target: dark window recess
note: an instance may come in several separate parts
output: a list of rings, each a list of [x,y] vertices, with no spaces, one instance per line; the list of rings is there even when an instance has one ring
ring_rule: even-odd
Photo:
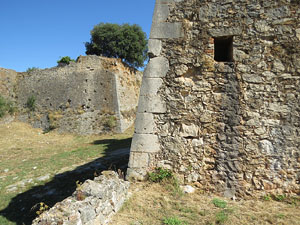
[[[233,36],[225,36],[223,37],[218,37],[214,38],[214,60],[220,62],[233,62]]]

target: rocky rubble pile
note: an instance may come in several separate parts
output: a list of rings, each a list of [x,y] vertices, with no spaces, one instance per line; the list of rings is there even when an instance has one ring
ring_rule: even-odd
[[[69,197],[63,201],[58,203],[48,211],[43,213],[33,221],[32,225],[55,225],[59,224],[64,225],[84,224],[88,225],[97,224],[108,224],[111,216],[119,210],[128,196],[129,182],[120,179],[117,173],[112,171],[104,171],[101,176],[97,177],[93,180],[87,180],[82,185],[78,185],[77,190]]]

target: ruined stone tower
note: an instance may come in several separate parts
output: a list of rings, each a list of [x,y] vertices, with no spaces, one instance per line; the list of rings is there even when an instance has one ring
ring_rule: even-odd
[[[210,0],[156,0],[156,3],[149,43],[149,51],[150,61],[144,73],[140,95],[135,131],[132,143],[127,178],[143,179],[152,168],[159,167],[169,168],[178,174],[185,182],[194,183],[206,190],[222,193],[229,197],[237,196],[245,197],[268,192],[285,193],[300,193],[300,4],[299,0],[226,0],[222,1]]]

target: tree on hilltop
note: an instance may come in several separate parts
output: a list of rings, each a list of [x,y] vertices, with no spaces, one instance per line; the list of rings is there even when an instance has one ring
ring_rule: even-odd
[[[121,58],[125,62],[131,66],[135,67],[135,68],[144,66],[144,62],[147,58],[147,41],[146,34],[142,31],[141,27],[135,24],[133,25],[125,24],[121,25],[108,23],[101,23],[93,27],[91,31],[91,38],[90,42],[85,42],[86,52],[87,55],[96,55],[115,58]]]

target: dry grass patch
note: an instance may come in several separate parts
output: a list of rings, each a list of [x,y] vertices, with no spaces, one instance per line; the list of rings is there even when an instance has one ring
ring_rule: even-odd
[[[300,202],[295,204],[291,204],[284,202],[256,200],[250,200],[232,201],[218,196],[210,195],[199,190],[192,194],[176,195],[167,187],[166,183],[151,183],[150,182],[133,184],[131,188],[132,196],[126,203],[121,210],[113,219],[111,224],[118,225],[158,225],[165,224],[178,225],[183,224],[197,225],[204,224],[206,225],[215,224],[300,224]]]
[[[3,179],[13,177],[13,179],[10,183],[19,181],[23,179],[45,174],[50,173],[54,174],[58,172],[62,172],[75,167],[102,156],[108,144],[98,145],[93,143],[100,140],[113,139],[123,139],[131,137],[130,131],[126,134],[113,136],[105,135],[82,136],[67,134],[60,134],[55,132],[45,133],[45,135],[41,129],[33,129],[30,125],[23,123],[15,122],[10,124],[0,125],[0,177]],[[4,188],[2,184],[0,188]]]

